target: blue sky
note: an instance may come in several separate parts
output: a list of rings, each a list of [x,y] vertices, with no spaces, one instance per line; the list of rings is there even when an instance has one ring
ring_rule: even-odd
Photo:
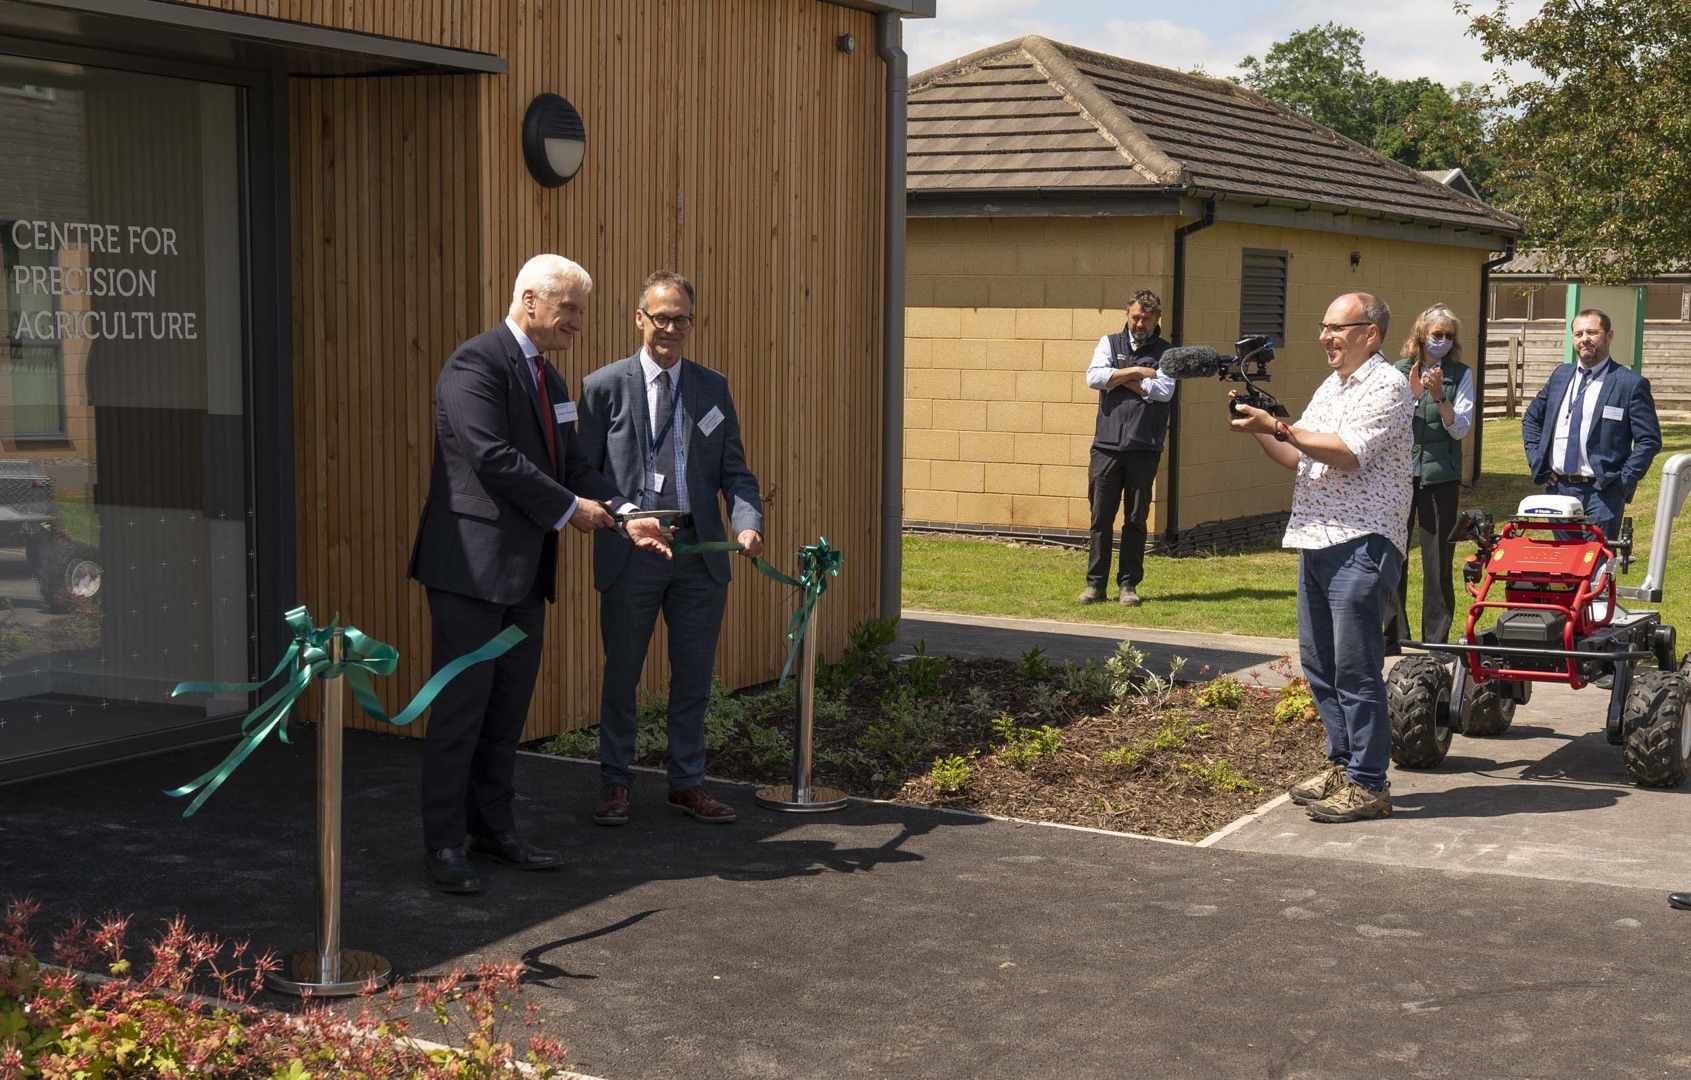
[[[1237,61],[1247,54],[1261,55],[1269,45],[1295,31],[1330,20],[1356,28],[1366,35],[1365,59],[1369,67],[1395,78],[1429,77],[1451,86],[1465,80],[1483,83],[1492,74],[1477,43],[1465,35],[1466,22],[1450,0],[1370,0],[1342,3],[1337,0],[1199,0],[1183,4],[1137,5],[1114,0],[938,0],[938,18],[906,21],[905,32],[912,73],[989,45],[1030,33],[1181,70],[1200,65],[1212,75],[1235,74]],[[1517,0],[1510,9],[1521,19],[1538,9],[1539,0]],[[1490,10],[1492,0],[1475,0],[1476,10]]]

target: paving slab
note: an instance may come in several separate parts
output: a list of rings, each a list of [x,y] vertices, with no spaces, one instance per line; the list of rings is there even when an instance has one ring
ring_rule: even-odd
[[[1437,871],[1494,873],[1667,889],[1691,888],[1691,789],[1653,790],[1634,787],[1626,774],[1620,748],[1609,744],[1602,731],[1607,691],[1539,684],[1529,705],[1519,707],[1509,733],[1491,739],[1454,736],[1448,758],[1433,770],[1390,769],[1394,812],[1388,820],[1327,826],[1310,821],[1303,810],[1286,802],[1218,841],[1217,847],[1429,868]]]
[[[385,951],[408,980],[483,958],[519,962],[544,1023],[571,1046],[573,1068],[610,1078],[1100,1077],[1659,1077],[1691,1069],[1691,999],[1684,993],[1691,915],[1668,910],[1658,890],[1251,851],[1205,849],[883,804],[855,803],[839,814],[806,820],[756,809],[744,786],[717,791],[743,812],[738,826],[706,826],[664,811],[660,778],[638,780],[633,825],[598,829],[587,821],[597,773],[592,765],[526,755],[519,763],[520,814],[529,831],[565,850],[567,868],[542,875],[495,869],[483,897],[442,897],[421,885],[416,793],[420,748],[413,740],[349,732],[346,776],[346,943]],[[287,947],[306,941],[313,919],[310,731],[291,746],[264,746],[191,821],[159,789],[209,768],[227,747],[210,745],[0,788],[0,893],[33,895],[52,913],[134,911],[141,929],[180,911],[198,928]]]

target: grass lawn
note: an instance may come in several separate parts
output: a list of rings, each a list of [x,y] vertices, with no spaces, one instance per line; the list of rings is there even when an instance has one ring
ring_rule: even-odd
[[[1049,546],[930,536],[907,536],[904,541],[903,604],[907,608],[987,615],[1294,638],[1296,634],[1296,555],[1282,550],[1228,556],[1147,557],[1142,607],[1131,610],[1113,602],[1082,607],[1073,601],[1084,583],[1086,552]],[[1491,420],[1484,429],[1485,455],[1479,482],[1463,490],[1460,507],[1484,506],[1498,519],[1511,515],[1522,497],[1535,491],[1525,465],[1518,420]],[[1648,557],[1662,466],[1672,454],[1691,451],[1691,423],[1663,423],[1663,448],[1627,510],[1635,521],[1636,558],[1622,585],[1641,582]],[[1673,575],[1691,573],[1691,514],[1675,521],[1662,618],[1691,636],[1691,579]],[[1419,635],[1420,553],[1411,551],[1408,593],[1410,628]],[[1457,598],[1459,614],[1465,602],[1458,569]],[[1458,547],[1457,563],[1473,550],[1466,543]]]

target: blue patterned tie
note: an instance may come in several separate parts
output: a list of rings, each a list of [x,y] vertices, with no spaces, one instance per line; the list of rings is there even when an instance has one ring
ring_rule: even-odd
[[[1590,380],[1591,372],[1582,367],[1579,374],[1579,383],[1570,405],[1567,438],[1561,469],[1562,475],[1573,476],[1580,474],[1580,464],[1581,452],[1584,440],[1582,432],[1583,416],[1583,398]]]

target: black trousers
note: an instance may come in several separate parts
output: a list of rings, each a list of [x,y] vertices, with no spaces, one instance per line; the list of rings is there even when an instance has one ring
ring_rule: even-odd
[[[1088,497],[1091,509],[1089,562],[1086,577],[1086,584],[1104,590],[1109,577],[1116,514],[1125,506],[1117,581],[1121,588],[1136,588],[1144,576],[1143,562],[1147,536],[1146,528],[1154,483],[1161,455],[1160,450],[1110,451],[1092,447],[1088,483]]]
[[[1423,583],[1420,641],[1447,643],[1453,619],[1455,598],[1453,565],[1456,543],[1447,540],[1457,518],[1461,482],[1451,481],[1423,486],[1418,478],[1414,482],[1409,524],[1415,543],[1420,549]],[[1409,625],[1406,612],[1407,564],[1405,559],[1397,588],[1397,602],[1385,629],[1386,642],[1391,646],[1409,638]]]
[[[439,694],[430,710],[423,755],[421,799],[425,847],[431,850],[460,845],[468,835],[492,836],[514,831],[513,801],[516,751],[527,715],[541,659],[545,601],[539,578],[527,597],[513,605],[498,604],[432,588],[428,590],[431,619],[432,662],[434,671],[481,646],[506,627],[517,624],[529,636],[499,658],[467,668]]]

